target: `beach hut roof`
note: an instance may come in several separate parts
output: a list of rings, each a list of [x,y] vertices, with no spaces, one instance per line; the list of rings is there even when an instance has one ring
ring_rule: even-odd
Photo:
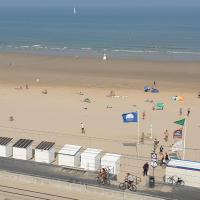
[[[25,139],[19,139],[13,146],[13,147],[22,148],[26,148],[32,144],[33,142],[33,140]]]
[[[36,149],[45,150],[49,150],[56,144],[53,142],[42,141],[36,148]]]
[[[4,137],[0,137],[0,145],[6,145],[11,142],[11,141],[13,138]]]

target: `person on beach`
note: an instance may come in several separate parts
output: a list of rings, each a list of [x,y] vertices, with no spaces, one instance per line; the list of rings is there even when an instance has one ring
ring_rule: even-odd
[[[190,112],[190,108],[188,108],[187,112],[187,116],[189,116],[191,111]]]
[[[162,145],[160,147],[160,152],[158,153],[163,154],[163,151],[164,149]]]
[[[84,134],[85,134],[85,130],[84,125],[81,121],[81,133]]]
[[[179,111],[179,115],[182,116],[182,108],[180,108]]]
[[[147,161],[143,166],[143,176],[147,176],[148,171],[149,169],[149,165]]]
[[[166,152],[165,154],[165,158],[164,158],[167,163],[169,160],[169,156]]]
[[[146,112],[145,114],[145,110],[142,114],[142,119],[145,120]]]
[[[156,81],[154,79],[153,86],[156,87]]]
[[[168,130],[166,128],[166,131],[164,133],[164,141],[167,142],[168,142],[169,134]]]
[[[26,84],[25,87],[27,89],[29,89],[28,84]]]

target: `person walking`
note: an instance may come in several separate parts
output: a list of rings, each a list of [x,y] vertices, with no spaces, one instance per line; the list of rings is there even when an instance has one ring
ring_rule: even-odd
[[[190,112],[190,108],[188,108],[187,112],[187,116],[189,116],[191,111]]]
[[[145,114],[145,110],[142,114],[142,119],[145,120],[146,112]]]
[[[163,151],[164,149],[162,145],[160,147],[160,152],[158,153],[163,154]]]
[[[182,108],[180,108],[179,111],[179,115],[182,116]]]
[[[148,171],[149,169],[149,165],[147,161],[143,166],[143,176],[147,176]]]
[[[81,133],[84,134],[85,134],[85,128],[83,123],[81,121]]]
[[[165,142],[168,142],[169,134],[168,130],[166,128],[166,131],[164,133],[164,138]]]

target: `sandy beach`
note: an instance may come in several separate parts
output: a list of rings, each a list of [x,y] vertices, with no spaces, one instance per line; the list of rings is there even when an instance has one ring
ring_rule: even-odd
[[[186,150],[186,158],[189,159],[200,161],[199,151],[200,125],[199,117],[200,111],[200,101],[197,97],[199,91],[200,79],[200,63],[196,62],[175,62],[153,61],[131,60],[115,60],[111,59],[105,62],[100,58],[90,58],[72,57],[31,55],[23,54],[0,54],[0,136],[6,136],[13,137],[15,141],[20,138],[30,138],[35,140],[34,145],[36,145],[42,140],[52,141],[56,142],[57,150],[66,143],[73,144],[79,144],[86,148],[87,147],[102,148],[104,151],[136,156],[136,147],[127,144],[137,142],[137,124],[132,123],[126,124],[122,122],[121,114],[134,111],[145,112],[147,117],[143,120],[140,114],[140,133],[150,134],[150,127],[152,126],[153,137],[159,139],[161,144],[168,146],[166,149],[173,144],[173,131],[180,127],[172,122],[183,118],[187,118],[187,126],[186,147],[197,150]],[[140,155],[148,158],[152,145],[152,140],[145,140],[146,146],[141,147]],[[143,88],[146,85],[152,86],[154,81],[156,81],[156,85],[161,92],[157,94],[144,93]],[[153,111],[151,100],[155,102],[162,102],[166,105],[163,111]],[[184,96],[184,102],[175,102],[170,97],[178,95]],[[168,142],[164,142],[163,137],[163,133],[167,129],[170,133]],[[81,134],[80,127],[80,122],[84,122],[86,134]],[[116,97],[105,97],[114,89]],[[189,118],[186,114],[188,108],[192,109]],[[179,110],[180,106],[183,110],[183,114],[179,117]],[[91,103],[83,102],[86,98],[90,99]],[[8,120],[10,116],[13,116],[13,121]],[[43,90],[48,90],[47,94],[42,93]],[[24,88],[28,83],[28,89]]]

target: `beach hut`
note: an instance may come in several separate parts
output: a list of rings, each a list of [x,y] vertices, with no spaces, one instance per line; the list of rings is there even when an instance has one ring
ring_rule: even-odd
[[[13,138],[4,137],[0,137],[0,156],[3,157],[8,157],[12,156],[12,142],[11,142]]]
[[[95,171],[99,169],[100,169],[100,161],[102,153],[102,150],[100,149],[87,148],[81,155],[81,168],[83,168],[87,170]]]
[[[35,149],[35,161],[38,162],[50,163],[54,161],[55,159],[55,143],[53,142],[42,141]]]
[[[109,173],[116,175],[120,173],[120,159],[121,155],[116,154],[106,153],[101,159],[101,166],[102,168],[106,168],[109,169]]]
[[[19,139],[13,146],[13,158],[25,160],[28,160],[32,158],[33,156],[32,150],[32,146],[33,140],[25,139]]]
[[[62,166],[77,167],[81,166],[80,165],[80,154],[81,146],[66,144],[65,144],[62,149],[58,152],[58,164]]]

